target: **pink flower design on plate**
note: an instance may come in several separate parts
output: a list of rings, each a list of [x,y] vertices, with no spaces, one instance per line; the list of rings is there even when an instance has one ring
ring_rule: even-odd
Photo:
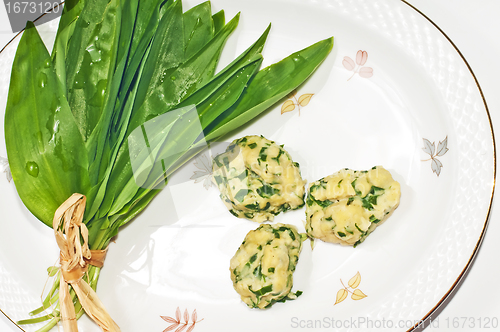
[[[186,332],[191,332],[195,327],[197,323],[204,319],[197,320],[197,313],[195,308],[191,316],[191,323],[190,320],[190,316],[186,308],[183,316],[184,322],[182,322],[181,313],[180,309],[178,306],[175,313],[175,318],[168,316],[159,316],[168,323],[172,324],[166,328],[163,332],[171,331],[175,329],[175,332],[179,332],[183,331],[187,328]]]
[[[364,67],[367,61],[368,57],[368,53],[365,51],[359,50],[356,55],[356,61],[349,57],[350,56],[345,56],[342,62],[343,66],[348,70],[353,72],[352,76],[347,80],[349,80],[356,74],[364,78],[369,78],[373,76],[373,68],[369,67]]]

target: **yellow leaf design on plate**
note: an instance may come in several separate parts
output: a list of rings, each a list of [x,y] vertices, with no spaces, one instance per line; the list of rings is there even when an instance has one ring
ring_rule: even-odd
[[[336,301],[334,304],[335,305],[341,302],[347,298],[348,292],[346,289],[341,289],[337,292]]]
[[[304,94],[299,97],[298,102],[301,106],[307,106],[311,99],[314,94]]]
[[[284,113],[293,111],[295,108],[295,104],[292,100],[289,100],[285,101],[281,108],[281,114],[285,114]]]
[[[355,289],[351,297],[354,300],[359,300],[364,298],[368,296],[364,294],[361,290],[357,289]]]
[[[359,272],[357,272],[355,276],[349,280],[348,285],[353,289],[358,287],[361,281],[361,276]]]

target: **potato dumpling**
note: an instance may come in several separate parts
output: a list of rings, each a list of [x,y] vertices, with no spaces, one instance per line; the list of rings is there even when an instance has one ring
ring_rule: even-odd
[[[228,147],[225,152],[215,157],[213,165],[213,179],[220,191],[222,200],[233,215],[258,222],[273,220],[274,216],[284,211],[297,209],[305,205],[305,182],[301,177],[299,164],[292,161],[291,157],[283,147],[261,136],[247,136],[233,141]]]
[[[266,308],[277,302],[296,299],[301,294],[300,290],[295,293],[291,292],[293,284],[293,276],[301,250],[303,241],[306,235],[301,236],[294,225],[278,224],[273,225],[269,224],[263,224],[256,229],[249,232],[230,262],[231,277],[235,290],[240,294],[242,301],[252,308]]]
[[[387,219],[400,203],[400,184],[393,179],[389,172],[379,165],[367,171],[356,171],[345,169],[310,184],[306,204],[306,232],[310,237],[333,243],[356,246],[365,240],[365,238]]]

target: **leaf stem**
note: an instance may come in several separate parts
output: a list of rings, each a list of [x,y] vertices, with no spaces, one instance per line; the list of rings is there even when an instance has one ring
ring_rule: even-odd
[[[340,278],[340,280],[345,290],[352,294],[355,294],[353,292],[348,289],[349,288],[351,287],[346,287],[342,281]]]
[[[294,104],[297,106],[299,115],[300,117],[300,108],[301,110],[300,104],[297,98],[296,97],[296,93],[292,95],[293,99],[295,99],[296,103]]]
[[[356,73],[358,73],[359,67],[359,65],[357,65],[355,69],[354,71],[353,69],[353,74],[351,76],[347,81],[348,81],[355,76]]]
[[[48,323],[44,326],[35,332],[47,332],[53,328],[58,322],[61,319],[58,316],[53,318],[52,318],[49,323]]]

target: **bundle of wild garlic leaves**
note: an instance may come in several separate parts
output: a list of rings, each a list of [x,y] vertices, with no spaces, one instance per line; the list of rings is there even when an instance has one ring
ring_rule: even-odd
[[[5,117],[5,134],[8,157],[13,179],[20,197],[27,208],[41,221],[51,227],[55,210],[75,192],[87,196],[84,222],[89,231],[88,238],[90,249],[105,249],[122,226],[131,220],[148,205],[174,170],[206,146],[206,142],[214,141],[251,120],[287,95],[309,77],[330,52],[334,38],[321,41],[263,69],[261,52],[270,29],[266,29],[258,40],[216,75],[216,67],[225,42],[238,23],[239,14],[226,23],[223,10],[212,15],[210,2],[205,2],[183,13],[181,1],[97,0],[67,0],[50,55],[33,24],[29,22],[20,41],[14,61]],[[30,314],[36,315],[52,307],[50,314],[20,322],[25,323],[47,322],[40,331],[49,331],[60,319],[58,301],[58,274],[56,280],[42,306]],[[146,124],[151,141],[146,152],[134,145],[133,133],[144,129]],[[141,176],[134,175],[132,149],[135,155],[145,154],[153,163],[140,168]],[[101,269],[91,265],[87,274],[89,284],[95,289]],[[76,312],[81,316],[80,304],[72,291]],[[170,117],[160,117],[180,108]]]

